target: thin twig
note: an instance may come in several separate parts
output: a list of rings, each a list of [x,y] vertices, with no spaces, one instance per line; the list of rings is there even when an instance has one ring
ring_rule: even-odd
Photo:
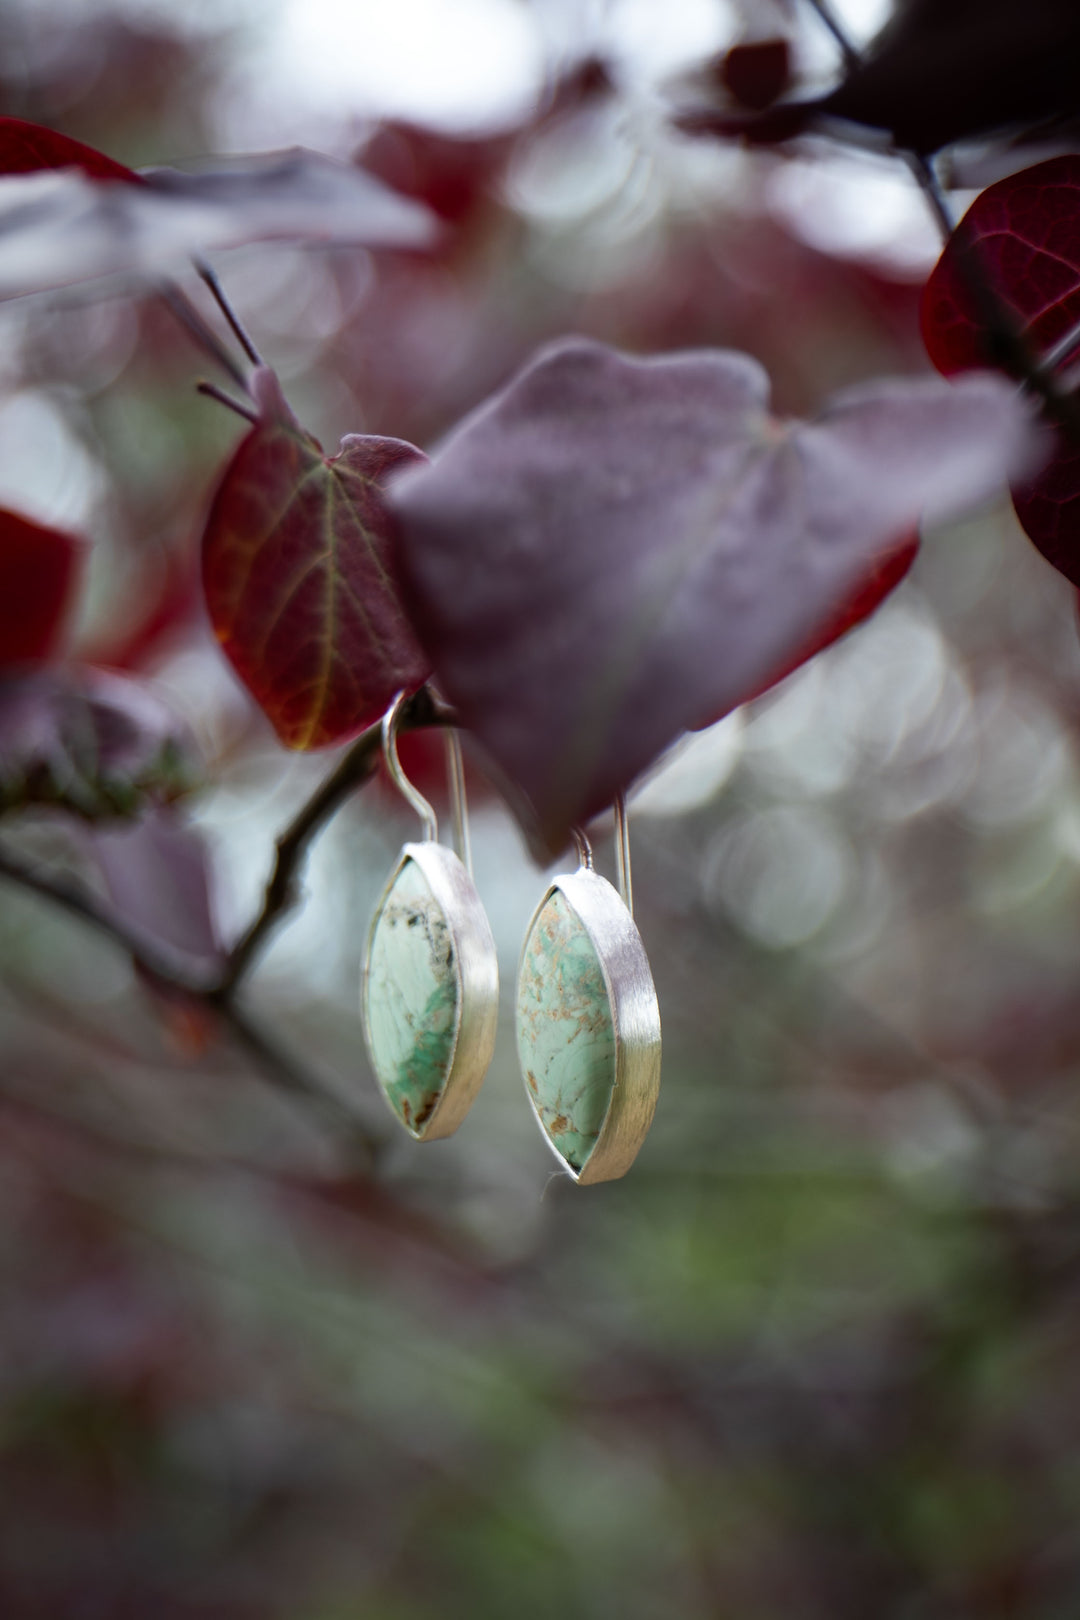
[[[250,337],[232,306],[216,273],[206,261],[198,258],[194,262],[196,271],[208,288],[241,347],[253,365],[262,366],[263,362]]]
[[[861,64],[861,55],[834,14],[828,0],[808,0],[810,4],[839,47],[844,60],[845,67],[849,72]]]
[[[160,295],[171,312],[200,348],[214,360],[244,392],[248,393],[248,382],[245,374],[180,286],[171,280],[164,280],[159,287]]]
[[[373,725],[358,738],[277,840],[274,866],[267,881],[261,907],[231,951],[220,982],[219,995],[227,996],[246,972],[284,916],[299,900],[297,877],[311,842],[345,800],[374,774],[381,751],[381,725]],[[422,688],[410,701],[403,712],[401,729],[406,730],[451,722],[453,713],[432,694],[429,688]]]
[[[239,1043],[256,1062],[262,1074],[276,1086],[316,1108],[325,1123],[374,1154],[379,1143],[362,1120],[328,1086],[303,1069],[252,1022],[250,1018],[222,988],[220,971],[196,972],[176,952],[132,929],[118,912],[82,884],[66,876],[49,874],[20,860],[9,851],[0,849],[0,877],[38,895],[106,935],[127,952],[133,963],[163,992],[185,996],[211,1007]]]
[[[382,1143],[365,1121],[336,1091],[291,1057],[237,1003],[236,990],[277,927],[299,898],[297,877],[310,845],[349,796],[374,774],[381,749],[381,727],[377,723],[361,735],[302,807],[277,842],[275,860],[257,913],[221,965],[199,971],[185,956],[131,926],[117,910],[77,879],[44,871],[0,847],[0,876],[48,901],[106,935],[126,951],[135,965],[164,992],[187,996],[212,1009],[265,1078],[291,1097],[313,1108],[339,1141],[361,1148],[373,1162]],[[426,686],[411,698],[403,713],[404,730],[451,723],[453,712]]]
[[[196,385],[196,392],[210,398],[223,405],[253,425],[258,425],[260,419],[256,411],[240,402],[216,385],[205,380],[200,380]]]
[[[219,975],[193,972],[189,963],[163,945],[129,926],[119,913],[78,881],[63,875],[53,875],[24,862],[7,850],[0,849],[0,877],[42,897],[110,937],[127,951],[134,963],[153,979],[172,990],[200,998],[214,995]]]

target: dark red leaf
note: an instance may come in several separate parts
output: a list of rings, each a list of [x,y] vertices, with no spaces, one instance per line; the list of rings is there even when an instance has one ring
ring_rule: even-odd
[[[1080,322],[1080,156],[1065,156],[1042,163],[1005,178],[982,193],[965,215],[959,232],[946,247],[928,281],[923,298],[921,319],[924,339],[931,360],[945,375],[988,364],[986,330],[964,275],[959,242],[967,241],[982,273],[1015,316],[1020,332],[1037,356],[1043,354]]]
[[[36,805],[56,805],[90,820],[132,815],[148,803],[166,802],[192,787],[195,774],[195,748],[188,729],[148,687],[117,674],[78,665],[0,678],[0,812]]]
[[[735,45],[724,54],[719,63],[719,80],[739,105],[759,112],[771,106],[786,90],[790,81],[790,47],[785,37],[747,41]]]
[[[1005,381],[984,375],[953,386],[929,379],[880,382],[836,397],[815,422],[782,424],[768,415],[768,379],[758,364],[743,354],[704,352],[640,361],[576,340],[548,351],[457,431],[431,466],[405,474],[390,496],[402,519],[402,545],[414,614],[442,688],[523,798],[522,817],[540,848],[558,850],[572,824],[599,811],[680,733],[732,709],[819,641],[867,590],[925,512],[940,517],[988,497],[1007,468],[1027,462],[1033,437],[1029,416]]]
[[[225,652],[287,746],[305,750],[343,741],[380,716],[397,690],[420,685],[430,670],[400,603],[394,577],[395,529],[379,485],[390,470],[423,461],[420,451],[400,440],[347,435],[338,456],[329,460],[293,418],[271,371],[257,372],[253,386],[261,405],[261,423],[240,443],[214,499],[203,539],[203,581],[212,624]]]
[[[1080,107],[1080,81],[1075,68],[1080,52],[1080,9],[1073,0],[906,0],[867,52],[866,57],[820,105],[821,112],[892,132],[898,145],[926,154],[951,142],[1006,125],[1030,123]]]
[[[76,581],[84,543],[73,536],[35,523],[11,511],[0,509],[0,668],[50,657],[58,646]]]
[[[838,118],[890,133],[899,147],[926,154],[966,137],[1009,126],[1037,124],[1080,109],[1080,81],[1075,70],[1080,51],[1080,7],[1067,0],[906,0],[841,83],[826,96],[770,108],[757,116],[735,115],[705,108],[683,113],[676,122],[690,133],[737,137],[765,145],[785,140]]]
[[[135,172],[92,147],[45,127],[16,118],[0,116],[0,174],[23,174],[45,169],[75,168],[95,179],[115,180],[141,184],[141,179]]]
[[[1015,318],[1020,333],[1036,356],[1043,356],[1080,326],[1080,156],[1063,156],[1027,169],[993,185],[978,197],[960,223],[982,272]],[[1080,451],[1061,443],[1053,457],[1034,480],[1014,490],[1014,503],[1022,526],[1041,553],[1072,582],[1080,584]],[[955,236],[943,253],[924,290],[921,321],[926,348],[937,368],[947,375],[985,363],[988,351],[985,327],[963,273],[962,251]]]
[[[1043,556],[1073,584],[1080,585],[1080,449],[1060,443],[1053,457],[1034,480],[1013,492],[1013,504],[1023,529]]]

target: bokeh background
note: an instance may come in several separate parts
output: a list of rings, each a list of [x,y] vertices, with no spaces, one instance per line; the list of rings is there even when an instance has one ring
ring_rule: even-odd
[[[525,1104],[507,1018],[482,1096],[456,1139],[423,1147],[392,1138],[375,1172],[275,1091],[217,1029],[146,994],[121,952],[22,892],[0,890],[0,1613],[11,1620],[611,1620],[1070,1619],[1080,1611],[1080,787],[1076,741],[1080,670],[1073,597],[1001,508],[926,541],[912,576],[871,621],[751,707],[681,745],[632,803],[637,910],[665,1021],[664,1081],[654,1129],[626,1181],[583,1191],[558,1178]],[[789,156],[734,151],[674,135],[670,110],[708,81],[708,59],[750,30],[783,28],[807,83],[835,73],[835,47],[807,7],[698,0],[215,0],[215,4],[8,0],[0,14],[0,110],[51,125],[137,165],[304,142],[367,165],[438,209],[447,230],[429,258],[272,244],[219,256],[217,270],[302,419],[331,449],[344,431],[379,431],[429,446],[547,337],[578,330],[643,353],[704,344],[746,348],[770,367],[781,411],[810,411],[829,390],[870,375],[922,370],[917,293],[936,251],[925,207],[897,164],[809,142]],[[210,844],[221,926],[231,937],[255,907],[278,832],[330,763],[285,755],[216,653],[192,581],[206,498],[242,426],[193,390],[206,365],[151,289],[111,288],[0,305],[0,502],[85,533],[93,542],[74,650],[147,677],[192,723],[205,757],[204,782],[185,807]],[[252,976],[246,1002],[280,1041],[389,1131],[361,1049],[356,986],[368,917],[412,817],[377,783],[347,806],[312,852],[305,904]],[[520,940],[545,881],[472,762],[476,875],[499,943],[507,1009]],[[11,845],[64,864],[79,852],[60,816],[24,813],[1,829]],[[838,7],[863,39],[888,8]]]

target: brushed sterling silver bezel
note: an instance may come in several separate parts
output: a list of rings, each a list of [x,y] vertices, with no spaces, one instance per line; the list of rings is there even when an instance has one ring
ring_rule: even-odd
[[[365,1044],[381,1095],[396,1120],[417,1141],[430,1141],[449,1136],[458,1128],[478,1093],[493,1056],[497,1028],[499,985],[496,947],[488,919],[469,873],[454,851],[433,841],[405,844],[378,901],[368,933],[361,979],[361,1005]],[[412,860],[419,868],[445,918],[452,942],[458,990],[458,1014],[449,1072],[434,1107],[419,1128],[408,1126],[393,1106],[378,1075],[369,1037],[370,962],[375,933],[391,890],[407,862]]]
[[[543,1123],[528,1085],[524,1089],[544,1139],[563,1169],[579,1186],[622,1177],[632,1165],[651,1124],[658,1096],[661,1065],[661,1030],[659,1008],[648,959],[638,929],[617,890],[605,879],[586,867],[553,878],[529,922],[520,959],[515,1007],[520,997],[521,971],[532,932],[545,905],[554,893],[560,891],[585,929],[597,953],[611,1011],[615,1045],[615,1075],[608,1105],[596,1142],[580,1170],[576,1170],[559,1151]]]

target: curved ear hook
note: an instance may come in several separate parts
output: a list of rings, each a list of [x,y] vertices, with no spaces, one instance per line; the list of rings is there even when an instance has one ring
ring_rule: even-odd
[[[618,890],[628,912],[633,916],[632,878],[631,871],[627,809],[625,795],[620,792],[614,801],[616,855],[618,870]],[[593,852],[589,841],[582,827],[574,826],[571,830],[578,851],[580,868],[589,871],[594,870]]]
[[[588,871],[594,870],[594,862],[591,844],[583,828],[575,825],[571,830],[578,854],[580,869]]]
[[[400,762],[397,747],[397,736],[407,693],[403,688],[395,696],[382,721],[382,749],[387,771],[395,785],[423,822],[425,841],[437,842],[438,832],[437,818],[433,808],[406,777]]]

